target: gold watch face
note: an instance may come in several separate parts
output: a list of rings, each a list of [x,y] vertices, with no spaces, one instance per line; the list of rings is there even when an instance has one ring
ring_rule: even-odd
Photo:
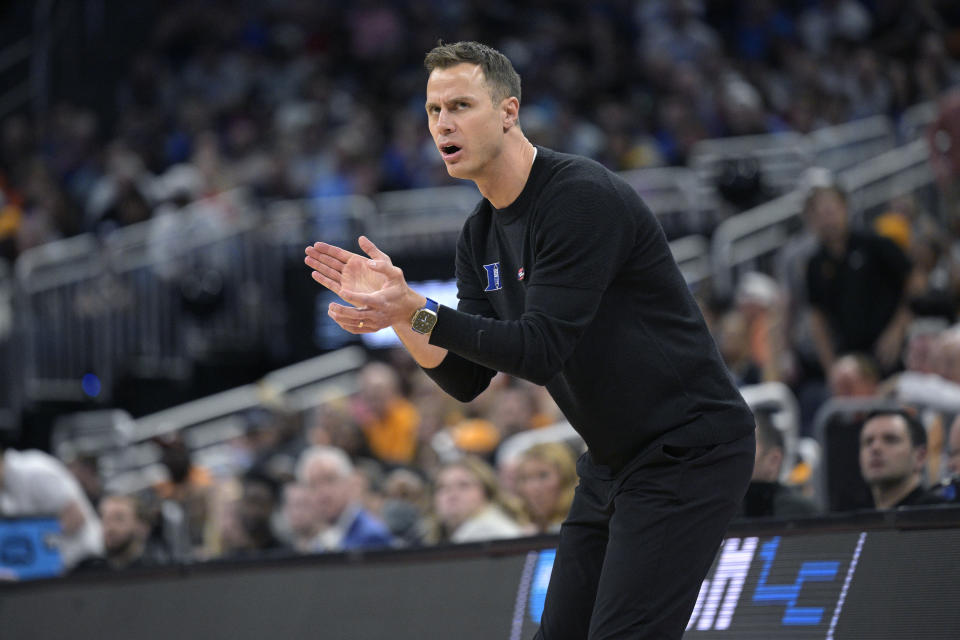
[[[436,324],[437,320],[437,314],[429,309],[419,309],[412,319],[412,329],[416,332],[423,334],[430,333]]]

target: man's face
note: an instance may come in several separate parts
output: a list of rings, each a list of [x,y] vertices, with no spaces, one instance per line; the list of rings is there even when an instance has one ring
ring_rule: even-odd
[[[545,518],[551,516],[556,509],[563,492],[563,482],[559,471],[552,463],[536,458],[527,458],[520,465],[518,469],[517,482],[518,493],[525,502],[532,513],[539,518]]]
[[[829,245],[842,241],[847,231],[847,210],[846,205],[841,197],[832,191],[826,190],[816,195],[808,213],[808,223],[811,230],[822,243]]]
[[[102,523],[104,545],[108,553],[122,552],[131,544],[139,532],[140,528],[133,505],[126,499],[105,498],[100,505],[100,515]]]
[[[485,171],[501,152],[506,114],[502,107],[507,101],[494,105],[481,67],[467,62],[443,69],[435,69],[429,76],[426,92],[426,108],[430,132],[450,175],[456,178],[476,180],[485,176]]]
[[[483,509],[487,501],[482,483],[467,470],[458,466],[451,466],[441,471],[436,479],[434,497],[434,505],[438,518],[452,530]]]
[[[913,447],[906,422],[900,416],[877,416],[868,421],[862,429],[860,439],[860,462],[862,474],[868,485],[895,485],[902,482],[921,469],[923,462],[924,451],[922,447]]]
[[[312,462],[306,472],[305,484],[309,487],[316,512],[321,520],[329,524],[336,522],[350,501],[351,487],[350,478],[341,476],[340,471],[332,461],[319,459]]]
[[[243,493],[239,505],[240,516],[243,526],[249,531],[253,531],[259,528],[267,527],[273,510],[275,501],[270,489],[266,484],[259,482],[246,482],[243,488]]]
[[[868,379],[863,377],[855,361],[846,358],[842,358],[834,364],[829,373],[829,387],[832,395],[839,397],[869,397],[874,395],[875,389]]]

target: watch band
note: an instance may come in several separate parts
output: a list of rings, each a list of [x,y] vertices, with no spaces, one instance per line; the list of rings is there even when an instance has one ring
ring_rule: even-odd
[[[439,308],[439,303],[429,298],[426,298],[426,304],[422,308],[430,311],[436,314]]]

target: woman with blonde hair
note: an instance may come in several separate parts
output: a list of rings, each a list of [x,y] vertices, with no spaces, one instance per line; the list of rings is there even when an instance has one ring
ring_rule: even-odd
[[[501,489],[493,469],[485,462],[474,456],[465,456],[441,466],[435,477],[433,503],[434,511],[433,542],[464,542],[523,536],[525,531],[518,520],[523,518],[522,508]]]
[[[545,442],[534,445],[520,454],[517,469],[517,493],[523,501],[525,510],[537,533],[552,533],[559,532],[561,524],[566,517],[573,499],[575,488],[577,484],[576,464],[572,450],[565,444],[557,442]]]

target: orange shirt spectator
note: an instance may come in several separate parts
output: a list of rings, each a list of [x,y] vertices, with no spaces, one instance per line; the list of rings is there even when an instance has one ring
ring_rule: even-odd
[[[359,390],[353,404],[353,413],[365,437],[370,452],[377,458],[385,462],[397,464],[409,464],[415,457],[420,416],[415,406],[401,394],[399,376],[395,369],[384,363],[374,362],[365,366],[359,375]]]
[[[390,401],[383,414],[361,424],[361,428],[366,438],[368,446],[372,454],[379,459],[391,463],[406,464],[412,461],[415,453],[419,420],[419,413],[412,403],[403,398],[395,398]]]

